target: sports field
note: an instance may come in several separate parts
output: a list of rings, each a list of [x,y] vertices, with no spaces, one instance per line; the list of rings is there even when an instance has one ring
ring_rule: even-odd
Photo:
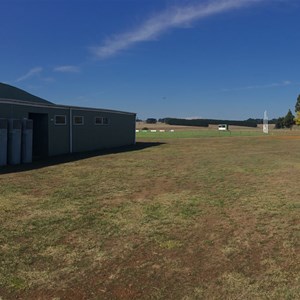
[[[242,299],[300,299],[300,131],[279,131],[264,137],[258,130],[248,134],[220,135],[214,131],[214,135],[183,130],[179,133],[138,133],[137,145],[120,152],[104,152],[96,156],[89,155],[50,159],[49,163],[34,163],[33,167],[5,168],[0,176],[0,299]]]

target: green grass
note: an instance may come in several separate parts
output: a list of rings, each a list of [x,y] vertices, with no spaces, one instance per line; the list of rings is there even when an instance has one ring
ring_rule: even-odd
[[[261,136],[265,135],[261,132],[257,130],[252,130],[246,131],[242,130],[228,131],[223,131],[225,132],[214,130],[208,130],[200,129],[202,130],[178,131],[176,130],[173,132],[168,131],[164,132],[149,132],[151,131],[145,132],[141,131],[136,133],[136,137],[139,138],[151,138],[151,139],[155,138],[164,139],[164,138],[168,139],[173,138],[189,138],[212,137],[219,137],[242,136]]]
[[[5,299],[239,299],[300,299],[300,261],[299,240],[300,198],[299,187],[300,165],[300,140],[296,137],[286,138],[283,134],[264,138],[257,136],[235,136],[220,138],[202,132],[204,138],[192,136],[192,132],[152,133],[145,138],[138,138],[139,142],[162,142],[159,146],[151,147],[135,151],[109,154],[23,172],[0,174],[0,298]],[[177,136],[194,138],[173,138]]]

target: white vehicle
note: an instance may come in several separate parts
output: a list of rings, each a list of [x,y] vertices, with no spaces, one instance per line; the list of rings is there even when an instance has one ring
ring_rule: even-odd
[[[226,124],[221,124],[219,125],[218,126],[218,130],[221,131],[228,131],[228,125]]]

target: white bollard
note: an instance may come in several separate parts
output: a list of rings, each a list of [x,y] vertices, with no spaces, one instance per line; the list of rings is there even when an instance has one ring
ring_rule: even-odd
[[[157,132],[157,130],[150,130],[150,132]]]

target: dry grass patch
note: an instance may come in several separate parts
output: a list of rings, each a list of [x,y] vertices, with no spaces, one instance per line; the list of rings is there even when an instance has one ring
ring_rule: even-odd
[[[201,139],[180,139],[154,140],[164,143],[159,146],[136,151],[105,155],[25,172],[0,175],[0,296],[4,299],[14,299],[18,297],[25,299],[219,299],[296,299],[300,297],[299,285],[300,261],[299,251],[300,213],[298,181],[300,173],[300,145],[298,139],[287,139],[252,137],[207,138]]]

